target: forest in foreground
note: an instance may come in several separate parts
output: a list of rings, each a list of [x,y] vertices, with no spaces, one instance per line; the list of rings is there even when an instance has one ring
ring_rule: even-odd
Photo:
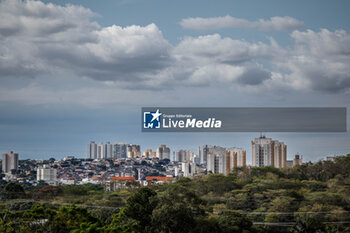
[[[0,216],[0,232],[73,232],[77,233],[94,232],[132,232],[197,233],[216,232],[220,233],[241,232],[350,232],[350,154],[336,158],[335,161],[321,161],[314,164],[308,163],[293,168],[279,169],[270,167],[258,168],[237,168],[229,175],[210,174],[193,178],[182,178],[173,183],[140,187],[131,186],[116,192],[105,192],[102,186],[96,185],[83,185],[51,186],[43,185],[30,189],[14,182],[1,187]]]

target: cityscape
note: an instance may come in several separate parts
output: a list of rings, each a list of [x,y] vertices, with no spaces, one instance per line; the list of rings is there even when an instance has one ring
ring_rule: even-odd
[[[350,26],[350,0],[239,1],[235,0],[146,0],[0,0],[0,233],[350,233]]]
[[[199,146],[197,152],[186,150],[173,151],[165,145],[161,145],[154,150],[148,149],[142,151],[140,145],[124,143],[96,143],[92,140],[87,147],[87,156],[85,159],[72,156],[68,156],[59,161],[52,158],[45,160],[25,160],[19,163],[19,154],[10,151],[2,155],[2,163],[3,181],[10,182],[28,183],[35,186],[40,182],[44,182],[50,185],[96,184],[103,185],[107,191],[116,190],[123,187],[127,183],[131,181],[136,182],[146,187],[150,182],[162,183],[165,182],[173,182],[182,177],[194,177],[209,174],[218,174],[229,175],[235,168],[244,167],[260,167],[291,168],[303,164],[301,155],[296,154],[293,159],[287,160],[287,144],[262,135],[251,141],[252,149],[252,164],[247,164],[246,160],[247,156],[245,149],[235,147],[229,148],[212,145],[205,145]],[[328,156],[326,159],[330,161],[333,157]]]

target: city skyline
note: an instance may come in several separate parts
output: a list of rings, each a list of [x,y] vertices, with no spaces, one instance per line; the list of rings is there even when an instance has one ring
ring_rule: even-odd
[[[349,1],[301,1],[285,2],[270,0],[263,3],[259,1],[224,1],[195,0],[190,2],[182,0],[174,2],[154,0],[149,1],[131,0],[105,1],[102,5],[93,0],[51,1],[11,1],[5,0],[0,2],[0,48],[2,52],[0,63],[0,129],[3,133],[0,137],[0,150],[3,154],[9,150],[17,151],[23,159],[45,159],[70,155],[86,157],[86,143],[90,141],[119,141],[139,144],[143,148],[154,148],[164,143],[174,150],[195,150],[197,146],[209,144],[227,147],[235,146],[242,147],[251,155],[251,140],[260,133],[141,133],[139,119],[141,108],[146,106],[185,107],[350,107],[350,32],[350,17],[347,10],[350,6]],[[299,152],[306,161],[316,161],[329,155],[347,154],[350,150],[350,133],[273,133],[265,132],[267,136],[283,141],[288,145],[288,159]]]

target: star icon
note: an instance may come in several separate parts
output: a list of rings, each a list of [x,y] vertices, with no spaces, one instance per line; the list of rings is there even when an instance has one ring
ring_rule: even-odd
[[[157,109],[156,113],[151,113],[153,117],[151,121],[152,122],[155,120],[159,121],[159,116],[163,115],[161,114],[163,113],[159,113],[159,109]]]

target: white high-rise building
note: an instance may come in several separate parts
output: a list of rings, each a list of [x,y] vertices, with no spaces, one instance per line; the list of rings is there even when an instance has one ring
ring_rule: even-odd
[[[276,141],[278,140],[272,140],[271,138],[267,138],[264,136],[260,136],[262,137],[256,138],[252,142],[252,166],[258,167],[271,166],[278,168],[283,168],[287,166],[287,146],[282,142]]]
[[[103,144],[102,142],[98,144],[97,147],[97,159],[101,159],[99,160],[105,159],[105,149],[104,142]]]
[[[165,146],[167,145],[160,145],[160,147],[158,147],[156,151],[156,155],[160,160],[165,159],[169,159],[170,161],[170,148],[168,147]]]
[[[88,144],[87,157],[91,159],[96,159],[97,157],[97,144],[93,141],[92,141]]]
[[[108,141],[105,145],[105,156],[103,156],[107,159],[111,159],[112,157],[112,153],[113,145],[109,142]]]
[[[180,150],[176,152],[175,161],[182,162],[194,161],[194,152],[187,150]]]
[[[210,173],[219,174],[223,174],[227,175],[231,172],[233,168],[238,167],[242,167],[246,166],[246,151],[241,148],[225,148],[217,146],[211,146],[207,151],[207,172]]]
[[[214,174],[218,173],[222,174],[226,174],[226,162],[227,164],[226,155],[226,149],[222,147],[214,146],[208,151],[207,152],[207,157],[206,161],[207,167],[207,172],[210,173],[214,173]]]
[[[195,173],[196,166],[195,163],[191,162],[182,162],[181,166],[184,178],[185,177],[193,177]]]
[[[13,152],[14,151],[8,151],[7,153],[3,154],[2,155],[2,172],[5,173],[10,173],[12,169],[13,170],[17,170],[18,168],[18,154]]]
[[[241,148],[237,148],[233,147],[234,148],[227,148],[228,153],[229,151],[230,161],[230,170],[231,170],[236,167],[245,167],[246,165],[246,151]]]
[[[42,180],[51,185],[57,185],[57,173],[56,169],[52,168],[47,165],[44,165],[44,167],[38,168],[37,171],[37,179],[38,181]]]
[[[202,145],[204,146],[200,146],[198,152],[200,164],[202,164],[206,165],[207,163],[208,152],[210,152],[210,150],[214,148],[214,146],[208,145]]]
[[[287,167],[287,147],[283,142],[275,141],[274,142],[274,167],[279,168],[283,168]]]

